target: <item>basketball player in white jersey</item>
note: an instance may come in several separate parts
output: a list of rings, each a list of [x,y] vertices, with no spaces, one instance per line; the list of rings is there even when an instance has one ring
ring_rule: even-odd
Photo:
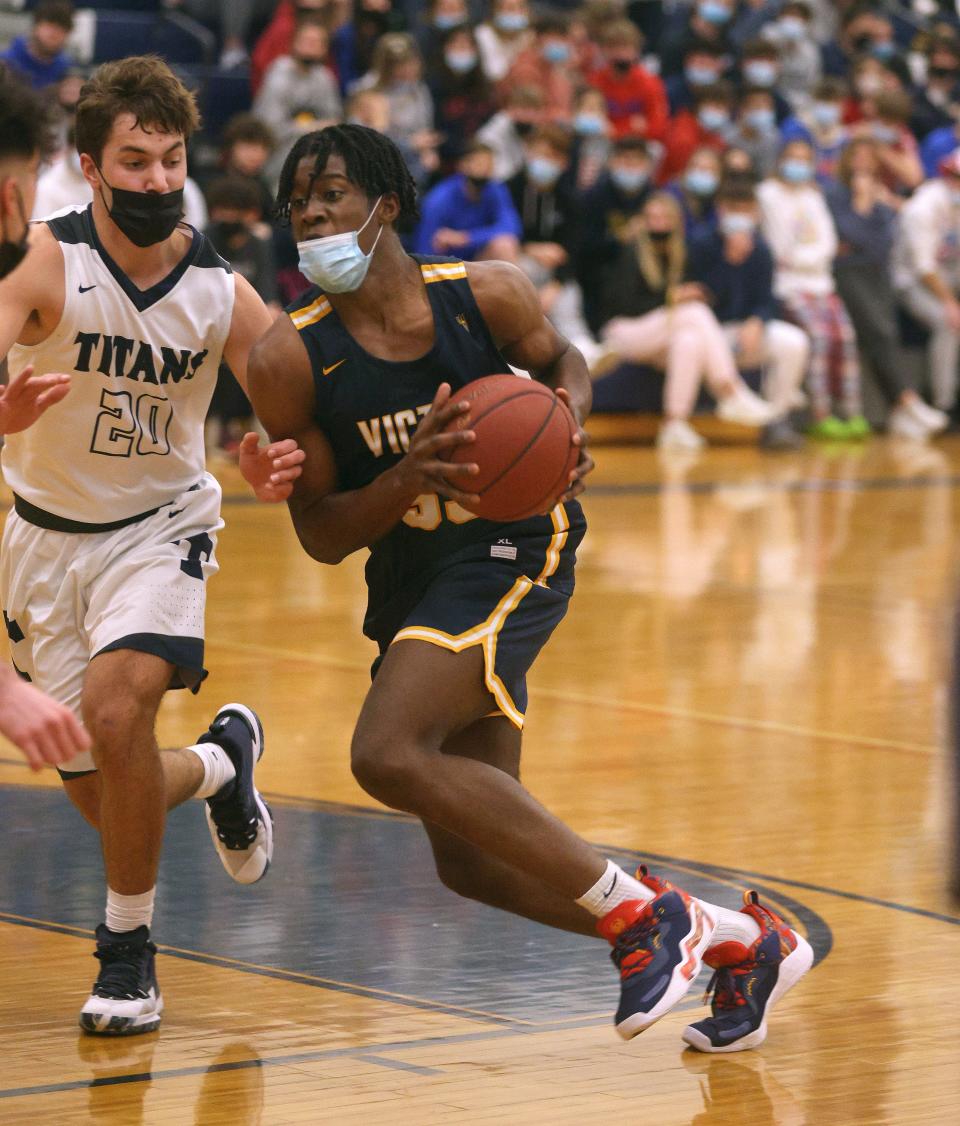
[[[181,222],[187,141],[198,122],[195,100],[160,59],[142,56],[104,64],[84,87],[77,109],[76,135],[81,167],[95,194],[91,206],[47,220],[31,243],[30,268],[0,282],[0,350],[15,371],[31,362],[38,373],[68,372],[72,383],[64,403],[6,442],[2,467],[15,496],[0,555],[0,588],[15,665],[44,691],[82,716],[94,748],[61,771],[68,794],[101,837],[108,886],[105,922],[96,929],[100,973],[79,1019],[87,1032],[125,1034],[156,1029],[163,1011],[149,930],[166,810],[193,796],[207,799],[206,816],[223,866],[242,884],[262,877],[272,855],[272,817],[254,785],[254,765],[262,753],[263,735],[256,713],[241,705],[226,705],[194,747],[160,752],[153,731],[160,700],[169,687],[197,688],[202,680],[205,581],[216,572],[215,545],[220,522],[220,487],[204,470],[203,426],[222,356],[243,385],[249,350],[271,321],[261,299],[216,253],[201,234]],[[255,435],[246,436],[240,469],[261,500],[285,500],[303,456],[292,440],[259,450]]]
[[[31,213],[35,194],[38,164],[47,142],[48,123],[44,105],[34,92],[5,72],[0,72],[0,279],[13,272],[26,258],[28,247],[27,216]],[[17,676],[11,667],[0,666],[0,732],[22,751],[32,769],[39,770],[45,765],[63,765],[76,754],[89,749],[89,737],[72,712]],[[69,375],[54,373],[36,376],[29,365],[0,390],[0,434],[14,433],[29,426],[49,407],[62,400],[69,390]]]

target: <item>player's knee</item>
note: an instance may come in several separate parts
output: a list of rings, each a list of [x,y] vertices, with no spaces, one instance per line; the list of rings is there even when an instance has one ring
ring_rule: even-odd
[[[397,738],[378,737],[374,735],[362,735],[358,733],[354,738],[351,750],[351,766],[354,777],[360,786],[373,797],[391,807],[413,812],[422,777],[422,757],[416,751],[405,749]]]
[[[119,692],[113,695],[105,695],[93,700],[83,700],[83,720],[95,746],[97,757],[113,756],[119,753],[126,753],[134,742],[139,741],[145,733],[152,733],[155,710],[151,702],[136,695]]]

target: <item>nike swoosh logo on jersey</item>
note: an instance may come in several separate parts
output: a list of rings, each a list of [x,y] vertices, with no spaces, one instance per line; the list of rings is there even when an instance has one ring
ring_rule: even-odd
[[[79,285],[79,292],[82,294],[96,287],[96,283],[87,286]]]
[[[345,362],[345,358],[332,365],[323,367],[322,372],[324,376],[328,375]]]

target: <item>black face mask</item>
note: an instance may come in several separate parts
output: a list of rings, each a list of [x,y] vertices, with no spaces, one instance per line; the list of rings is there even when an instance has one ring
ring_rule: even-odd
[[[121,231],[134,245],[143,248],[162,242],[171,235],[183,216],[183,189],[162,193],[138,192],[111,187],[98,167],[103,182],[112,189],[113,203],[108,209],[108,214]]]
[[[960,75],[960,71],[950,68],[931,67],[928,71],[928,77],[932,79],[956,81]]]
[[[467,178],[472,187],[478,191],[482,191],[490,182],[490,177],[468,176]]]
[[[216,224],[217,229],[224,239],[231,241],[246,232],[247,228],[244,222],[237,220],[235,221],[221,221]]]
[[[531,134],[534,128],[534,123],[529,121],[514,121],[514,127],[517,134],[522,138],[524,138]]]
[[[672,236],[672,232],[668,231],[648,231],[648,237],[654,244],[661,245],[665,244]]]
[[[26,217],[24,212],[22,198],[17,186],[17,197],[18,207],[23,225],[23,233],[20,239],[15,242],[6,238],[6,221],[2,220],[2,228],[0,228],[0,278],[4,277],[15,269],[26,256],[28,249],[28,226]]]
[[[612,61],[612,69],[619,74],[624,75],[628,73],[634,64],[633,64],[632,60],[624,59],[617,59]]]

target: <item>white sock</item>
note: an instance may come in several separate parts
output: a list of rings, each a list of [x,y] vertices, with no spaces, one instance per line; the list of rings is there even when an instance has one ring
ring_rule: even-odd
[[[204,769],[203,780],[193,796],[197,798],[211,798],[228,782],[235,778],[236,772],[233,763],[223,748],[213,743],[202,743],[197,745],[190,746],[185,749],[194,753],[200,760]]]
[[[144,893],[133,895],[121,895],[108,887],[105,922],[109,930],[115,933],[123,933],[131,931],[142,925],[151,926],[154,907],[155,887]]]
[[[726,942],[737,942],[749,948],[759,937],[761,932],[758,923],[748,915],[739,911],[733,911],[698,899],[698,901],[717,922],[717,926],[712,938],[709,949]]]
[[[608,860],[604,871],[599,880],[582,896],[575,901],[596,917],[601,918],[621,903],[632,900],[646,902],[655,898],[656,893],[628,874],[615,864]]]

